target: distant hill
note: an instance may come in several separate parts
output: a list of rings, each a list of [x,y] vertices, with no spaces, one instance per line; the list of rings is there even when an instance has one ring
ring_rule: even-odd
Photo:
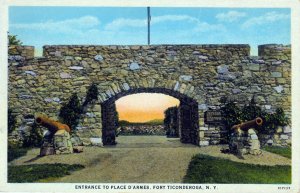
[[[131,122],[124,120],[120,120],[119,122],[119,126],[123,126],[134,125],[163,125],[163,119],[153,119],[155,120],[151,120],[146,122]]]

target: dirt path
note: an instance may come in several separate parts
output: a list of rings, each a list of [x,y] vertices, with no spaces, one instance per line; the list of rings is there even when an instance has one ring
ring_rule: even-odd
[[[181,144],[178,139],[169,139],[162,136],[120,136],[118,139],[118,145],[114,147],[86,147],[83,153],[79,154],[63,155],[56,155],[39,158],[35,158],[38,153],[38,149],[32,150],[25,156],[10,163],[18,165],[25,164],[52,163],[57,163],[80,164],[85,165],[85,169],[75,172],[68,176],[56,180],[56,182],[126,182],[137,183],[141,182],[148,183],[180,183],[186,173],[187,168],[192,156],[198,153],[206,154],[218,157],[222,157],[230,159],[234,161],[267,165],[291,165],[290,160],[272,153],[265,152],[260,156],[245,156],[245,160],[239,159],[233,155],[229,154],[223,154],[220,152],[221,146],[213,146],[202,148],[187,144]]]

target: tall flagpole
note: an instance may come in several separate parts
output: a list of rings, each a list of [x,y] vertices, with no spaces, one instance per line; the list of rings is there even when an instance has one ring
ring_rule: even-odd
[[[148,19],[148,45],[150,45],[150,24],[151,18],[150,11],[150,7],[147,7]]]

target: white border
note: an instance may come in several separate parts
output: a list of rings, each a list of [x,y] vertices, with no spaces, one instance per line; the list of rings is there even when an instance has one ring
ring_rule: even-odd
[[[6,153],[7,145],[7,131],[6,127],[7,123],[7,48],[7,42],[6,38],[8,29],[8,6],[84,6],[88,7],[93,6],[110,6],[144,7],[148,6],[157,7],[205,7],[260,8],[291,8],[291,20],[292,25],[291,34],[292,56],[292,126],[293,130],[292,143],[292,167],[293,173],[291,186],[287,185],[229,184],[217,184],[217,190],[206,190],[188,191],[191,192],[231,192],[260,193],[272,192],[276,193],[281,192],[294,192],[300,193],[300,131],[300,113],[297,112],[300,106],[300,89],[298,89],[300,82],[300,70],[299,66],[300,56],[300,0],[2,0],[0,3],[0,12],[1,16],[0,21],[1,28],[0,29],[1,42],[0,47],[0,64],[1,68],[0,75],[0,145],[0,192],[54,192],[93,192],[97,191],[108,192],[104,190],[75,190],[74,186],[80,183],[58,183],[54,184],[48,183],[33,183],[11,184],[6,183],[7,169],[7,157]],[[133,190],[109,190],[109,192],[141,192],[141,190],[132,191]],[[278,187],[291,187],[291,190],[278,190]],[[144,192],[167,192],[164,190],[158,191],[150,190]],[[189,192],[185,190],[167,191],[170,192]]]

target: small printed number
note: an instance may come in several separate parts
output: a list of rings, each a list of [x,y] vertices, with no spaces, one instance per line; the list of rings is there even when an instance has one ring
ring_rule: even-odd
[[[290,187],[278,187],[279,190],[290,190]]]

